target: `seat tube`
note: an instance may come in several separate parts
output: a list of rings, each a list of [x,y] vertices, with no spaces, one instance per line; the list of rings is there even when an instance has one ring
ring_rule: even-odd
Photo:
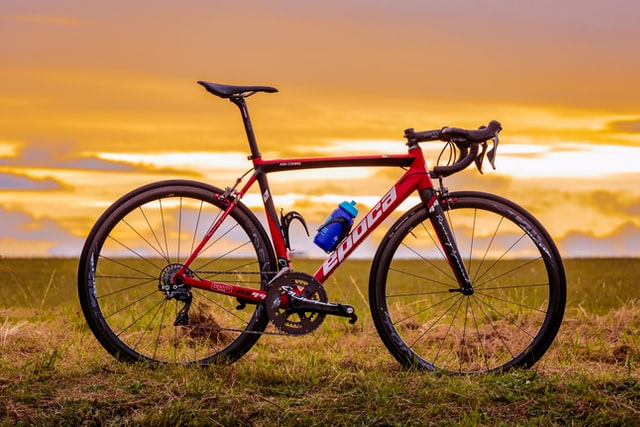
[[[473,287],[456,242],[455,237],[452,231],[443,209],[439,202],[437,192],[432,188],[424,189],[419,192],[421,198],[428,210],[430,221],[440,243],[442,249],[455,275],[457,281],[459,285],[459,289],[450,289],[451,293],[458,291],[470,296],[473,292]]]
[[[243,96],[237,96],[230,99],[240,110],[247,137],[251,152],[249,160],[253,161],[257,174],[256,178],[258,182],[261,193],[268,225],[275,251],[278,257],[278,261],[279,269],[290,267],[290,262],[287,249],[283,239],[282,228],[276,212],[275,206],[272,198],[265,172],[258,164],[261,158],[261,154],[259,151],[257,141],[250,118],[246,101]]]
[[[259,151],[257,141],[250,118],[246,101],[244,97],[241,96],[237,97],[233,97],[230,99],[239,109],[241,113],[243,123],[250,148],[251,152],[250,160],[261,157],[261,153]]]
[[[278,265],[279,269],[290,267],[290,261],[287,248],[284,241],[282,226],[278,218],[274,202],[272,197],[267,178],[265,173],[262,172],[256,177],[260,188],[267,221],[275,251],[278,258]]]

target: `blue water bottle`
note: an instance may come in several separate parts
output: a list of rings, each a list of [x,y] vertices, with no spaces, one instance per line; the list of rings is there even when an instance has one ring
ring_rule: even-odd
[[[319,228],[318,232],[314,238],[314,243],[328,253],[334,250],[338,245],[348,234],[353,223],[353,219],[357,216],[358,211],[355,205],[355,201],[349,202],[345,201],[340,203],[338,208],[332,212],[332,213]]]

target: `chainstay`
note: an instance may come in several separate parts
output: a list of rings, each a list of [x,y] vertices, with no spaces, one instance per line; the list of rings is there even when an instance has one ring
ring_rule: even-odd
[[[252,331],[230,328],[216,328],[203,325],[187,325],[194,329],[201,329],[215,331],[233,332],[260,335],[285,336],[290,337],[299,336],[303,336],[307,334],[298,335],[281,332]],[[250,272],[244,271],[236,271],[230,270],[222,271],[196,270],[193,272],[197,275],[219,275],[228,274],[235,275],[233,274],[254,275],[270,274],[277,275],[284,272],[282,271]]]

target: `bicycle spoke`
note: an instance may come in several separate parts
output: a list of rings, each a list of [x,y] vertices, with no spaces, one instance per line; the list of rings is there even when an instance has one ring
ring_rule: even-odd
[[[552,252],[542,245],[547,238],[520,208],[501,199],[474,192],[454,195],[444,211],[458,252],[463,257],[474,290],[464,293],[459,289],[438,241],[429,229],[431,222],[427,208],[414,211],[399,219],[384,238],[375,263],[370,284],[370,303],[374,322],[387,348],[404,366],[449,372],[474,373],[530,366],[545,352],[555,336],[564,305],[564,283],[559,271],[552,266],[560,265],[559,259],[550,259]]]
[[[199,291],[194,292],[199,295],[204,299],[210,302],[225,312],[229,314],[234,318],[240,321],[242,324],[247,325],[249,322],[242,317],[239,316],[236,312],[229,309],[210,297],[209,296],[209,295]]]
[[[409,250],[419,258],[453,281],[456,281],[452,273],[438,266],[432,261],[423,255],[417,250],[411,247],[403,242],[401,245]],[[441,252],[442,258],[446,260],[445,255]],[[439,247],[437,248],[441,251]]]
[[[433,236],[431,230],[427,227],[426,223],[421,223],[420,225],[422,229],[427,235],[430,239],[435,248],[437,249],[440,255],[441,259],[445,259],[446,260],[447,258],[439,243],[437,238]],[[414,233],[414,237],[416,237],[415,235]],[[422,257],[421,254],[420,257]]]
[[[497,301],[505,302],[511,305],[527,309],[537,311],[545,315],[548,312],[539,308],[510,299],[505,298],[494,295],[489,294],[485,292],[477,292],[477,297],[483,296],[487,298],[494,299]],[[528,285],[528,287],[537,287],[541,286],[548,287],[548,285]],[[514,286],[511,288],[522,288],[522,286]]]
[[[432,309],[444,304],[450,300],[455,299],[459,297],[458,295],[451,294],[451,296],[432,305],[424,308],[418,311],[416,311],[406,317],[400,319],[396,321],[394,321],[394,325],[398,325],[404,323],[409,319],[414,318],[423,313],[428,312]],[[444,313],[439,320],[447,313],[448,309],[444,309]]]
[[[178,282],[169,282],[185,256],[190,254],[228,206],[215,189],[195,186],[190,181],[170,181],[150,185],[120,199],[90,235],[92,240],[86,244],[80,261],[79,277],[86,278],[84,287],[80,278],[81,303],[91,329],[106,349],[117,357],[129,361],[145,360],[155,363],[187,363],[208,364],[220,360],[230,361],[239,358],[254,344],[266,327],[268,320],[266,312],[251,304],[239,310],[237,298],[184,286]],[[277,262],[260,223],[247,209],[237,206],[228,215],[214,239],[210,239],[193,261],[194,266],[200,265],[205,268],[190,268],[185,272],[197,280],[201,275],[212,274],[204,270],[209,266],[219,281],[263,291],[264,276],[277,270]]]
[[[476,280],[478,280],[484,277],[487,273],[489,271],[497,264],[506,257],[507,253],[513,249],[513,248],[527,235],[523,233],[515,242],[511,244],[511,246],[504,251],[485,271],[476,278]]]
[[[452,315],[449,323],[445,332],[444,337],[441,341],[443,343],[447,342],[452,330],[454,322],[456,318],[462,303],[462,298],[458,297],[456,301],[444,312],[440,318],[434,321],[434,325],[440,320],[442,320],[447,313],[453,309],[453,307],[456,307]],[[432,359],[434,364],[438,364],[440,355],[444,348],[444,344],[438,346],[437,351]],[[421,335],[424,336],[427,331]]]
[[[156,242],[157,246],[154,246],[135,229],[127,222],[124,217],[121,221],[131,228],[145,243],[157,253],[167,262],[170,262],[169,259],[168,251],[162,251],[162,245],[159,240],[154,230],[154,228],[151,224],[142,206],[141,205],[138,209],[145,221],[148,229],[151,233],[153,237]]]
[[[541,261],[541,258],[537,258],[535,259],[525,260],[520,264],[487,279],[483,282],[478,283],[474,281],[474,286],[477,288],[483,288],[483,286],[489,283],[498,281],[499,278],[505,277],[514,273],[521,269],[522,269],[535,263]],[[486,275],[486,273],[492,268],[488,268],[482,276],[475,280],[478,280]],[[494,263],[494,267],[495,265],[498,263]]]
[[[162,234],[164,242],[164,247],[166,255],[167,255],[166,260],[169,264],[172,261],[170,257],[166,225],[165,214],[163,206],[163,199],[159,199],[158,202],[161,222],[162,230]]]
[[[146,336],[148,332],[153,332],[152,324],[153,324],[158,314],[162,311],[159,322],[157,322],[158,333],[157,334],[155,340],[152,341],[153,348],[152,357],[153,359],[157,358],[159,345],[161,340],[161,336],[162,326],[166,323],[164,322],[168,301],[164,301],[161,307],[159,307],[147,324],[143,332],[138,339],[134,344],[132,348],[135,350],[138,350],[142,341]]]
[[[199,206],[198,213],[196,217],[196,222],[194,228],[193,236],[191,244],[190,253],[193,253],[196,246],[196,244],[197,240],[196,240],[198,233],[200,221],[202,213],[203,205],[203,201],[200,201]]]
[[[183,198],[181,197],[179,198],[178,217],[178,227],[176,239],[176,245],[177,249],[176,251],[177,255],[176,258],[176,263],[182,259],[181,254],[181,247],[182,225],[183,205],[182,207],[183,202]]]
[[[197,268],[199,270],[212,264],[231,255],[252,243],[249,241],[245,241],[247,242],[242,243],[235,247],[230,249],[219,256],[215,258],[210,260],[206,263]]]
[[[163,269],[152,262],[145,256],[141,254],[132,248],[128,246],[114,237],[109,235],[109,240],[114,242],[135,256],[135,257],[148,263],[159,270]],[[100,258],[108,259],[115,263],[120,263],[117,261],[115,261],[115,258],[104,255],[100,255]],[[124,266],[123,262],[120,264]]]
[[[471,313],[471,318],[472,318],[475,336],[476,341],[478,342],[481,354],[481,358],[483,369],[489,369],[489,351],[485,349],[485,345],[480,329],[480,321],[476,315],[475,311],[472,307],[472,302],[469,298],[467,304],[467,308]],[[462,371],[463,369],[462,361],[460,361],[459,370]]]
[[[123,333],[127,331],[133,326],[146,317],[146,315],[162,304],[166,302],[163,298],[146,311],[136,317],[123,329],[116,333],[116,336],[120,337]],[[146,297],[144,297],[139,300],[129,304],[117,310],[110,314],[105,316],[105,320],[109,319],[115,315],[132,306]]]
[[[116,290],[109,292],[104,293],[98,298],[103,298],[115,295],[121,293],[127,293],[132,290],[140,287],[149,285],[149,284],[157,282],[157,279],[153,278],[155,279],[147,280],[142,282],[138,282],[128,286],[119,288]],[[111,276],[98,276],[97,274],[96,279],[122,279],[122,276],[109,277]],[[151,293],[157,292],[157,288],[156,290]]]
[[[449,283],[433,279],[434,278],[426,277],[423,275],[410,272],[396,268],[391,267],[389,270],[394,271],[407,276],[423,280],[436,284],[441,285],[445,288],[447,293],[451,287],[451,283]],[[432,263],[428,261],[428,264],[432,266],[442,273],[448,275],[448,273],[444,272],[441,268],[437,267]],[[453,278],[450,279],[453,280]]]
[[[511,350],[511,347],[507,344],[506,339],[503,334],[499,329],[496,324],[489,315],[483,308],[483,304],[486,303],[481,299],[475,299],[479,309],[482,313],[487,322],[490,326],[498,338],[503,347],[509,354],[512,359],[517,355]],[[494,313],[498,314],[500,318],[506,320],[510,324],[517,327],[520,331],[526,334],[529,338],[533,338],[534,336],[521,328],[512,321],[509,320],[504,314],[500,312],[494,307],[490,305],[485,306]]]
[[[478,267],[476,267],[476,273],[472,279],[474,282],[480,279],[483,275],[477,276],[479,275],[483,265],[487,259],[489,253],[493,246],[495,240],[501,227],[503,221],[503,217],[500,217],[493,231],[490,239],[486,247],[484,252],[480,258]],[[475,239],[476,231],[477,208],[474,212],[474,222],[473,224],[472,235]],[[492,267],[489,267],[485,272],[489,270]]]
[[[100,255],[99,260],[105,260],[123,267],[128,270],[139,273],[144,277],[153,278],[158,278],[152,274],[145,271],[140,268],[137,268],[118,259],[110,257],[104,255]],[[155,268],[158,272],[162,270],[162,268],[156,265],[145,257],[139,257],[139,258]]]
[[[104,316],[105,319],[108,319],[114,315],[118,314],[122,311],[133,306],[155,294],[158,294],[157,290],[148,293],[120,308]],[[101,300],[105,298],[105,296],[100,296],[97,300]]]

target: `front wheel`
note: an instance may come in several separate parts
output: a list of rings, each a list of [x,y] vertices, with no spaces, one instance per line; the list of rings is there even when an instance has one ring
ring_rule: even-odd
[[[219,199],[222,190],[194,181],[177,180],[154,183],[133,191],[115,202],[99,219],[86,240],[79,263],[78,288],[81,307],[91,330],[102,345],[119,360],[158,363],[193,364],[205,365],[218,361],[234,361],[246,353],[257,340],[268,323],[268,316],[263,305],[245,305],[231,297],[182,285],[175,286],[171,279],[228,205],[228,201]],[[264,290],[276,267],[274,254],[264,229],[254,215],[243,204],[237,204],[190,266],[186,274],[205,279]]]
[[[400,218],[383,239],[372,265],[369,290],[372,316],[380,337],[393,356],[405,367],[459,373],[480,373],[530,367],[546,352],[558,332],[563,316],[566,297],[566,280],[560,255],[548,233],[527,211],[512,202],[490,194],[475,192],[457,192],[440,201],[474,288],[472,295],[462,294],[435,235],[427,209],[418,205]]]

